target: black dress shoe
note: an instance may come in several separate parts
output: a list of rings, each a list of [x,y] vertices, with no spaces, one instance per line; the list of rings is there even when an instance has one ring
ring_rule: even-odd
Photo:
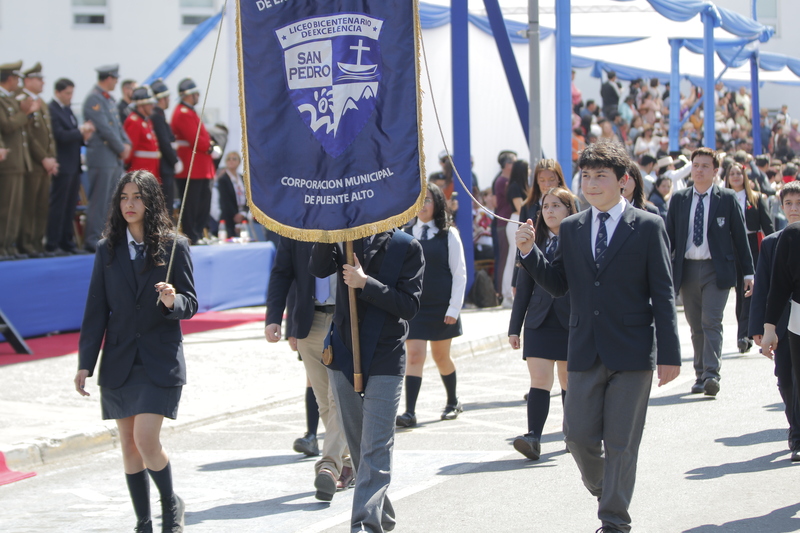
[[[691,389],[691,393],[694,394],[699,394],[704,392],[704,384],[703,380],[699,379],[697,379],[695,383],[692,385]]]
[[[707,378],[704,382],[703,386],[703,390],[705,395],[715,397],[720,390],[720,386],[719,381],[715,378]]]
[[[316,491],[315,498],[319,500],[328,502],[332,500],[337,490],[337,480],[334,474],[329,470],[325,468],[321,468],[315,479],[314,485],[317,490]]]
[[[800,462],[800,445],[797,445],[792,449],[791,454],[791,462]]]
[[[535,461],[540,458],[541,448],[540,439],[533,436],[525,435],[514,438],[513,445],[516,450],[529,459]]]
[[[10,257],[15,260],[22,260],[31,258],[26,254],[22,253],[16,253],[10,256]]]
[[[304,436],[295,440],[293,446],[293,450],[299,453],[302,453],[309,457],[314,456],[318,456],[320,452],[316,435],[311,433],[306,433]]]
[[[621,531],[615,528],[608,526],[603,526],[599,528],[598,528],[595,533],[622,533]]]
[[[738,339],[737,343],[739,351],[742,354],[746,353],[751,349],[753,345],[753,341],[746,337]]]
[[[403,414],[396,417],[396,427],[411,427],[416,426],[417,422],[415,414],[407,412]]]
[[[184,521],[185,505],[182,499],[177,494],[173,494],[172,502],[165,506],[162,504],[162,533],[183,533],[184,529]]]
[[[463,407],[461,402],[458,399],[456,404],[447,404],[444,409],[441,415],[441,420],[451,420],[456,419],[461,412],[463,412]]]

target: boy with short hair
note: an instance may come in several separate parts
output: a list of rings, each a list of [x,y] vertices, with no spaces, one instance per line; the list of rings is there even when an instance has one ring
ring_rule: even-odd
[[[791,451],[791,460],[795,462],[800,461],[800,402],[793,386],[792,366],[787,331],[789,316],[789,307],[788,303],[776,327],[778,338],[778,345],[774,353],[775,369],[779,391],[785,405],[785,412],[789,426],[788,446]],[[752,298],[749,325],[749,333],[757,345],[761,344],[764,328],[767,299],[770,289],[776,247],[781,230],[764,238],[761,244]],[[800,222],[800,182],[796,181],[786,184],[779,192],[781,206],[789,224]]]
[[[551,264],[534,244],[535,233],[531,219],[515,233],[522,264],[535,280],[554,296],[570,295],[571,308],[568,355],[569,390],[565,401],[564,429],[568,446],[581,472],[585,486],[599,501],[598,516],[602,522],[601,532],[627,532],[631,529],[628,509],[633,493],[637,460],[654,370],[658,369],[659,387],[679,376],[681,362],[667,234],[661,217],[633,207],[620,194],[628,178],[626,172],[630,160],[622,145],[611,142],[599,142],[587,147],[580,157],[581,190],[592,208],[564,219],[560,231],[561,244]]]

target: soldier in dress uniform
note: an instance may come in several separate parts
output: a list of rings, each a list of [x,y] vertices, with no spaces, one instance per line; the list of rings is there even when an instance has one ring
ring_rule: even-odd
[[[187,194],[182,226],[183,231],[194,245],[201,239],[209,217],[211,202],[211,186],[215,171],[212,154],[221,154],[206,129],[194,107],[199,102],[199,92],[194,81],[188,78],[181,81],[179,85],[179,94],[181,99],[172,116],[171,125],[178,144],[177,154],[183,164],[183,170],[176,174],[176,180],[181,198],[188,184],[189,190]],[[194,161],[191,165],[192,153],[198,128],[200,132]],[[190,165],[192,169],[192,175],[188,176]]]
[[[24,174],[33,168],[28,147],[27,132],[28,114],[38,111],[42,100],[34,100],[23,94],[17,95],[21,75],[22,61],[17,62],[0,65],[0,130],[4,146],[7,152],[4,160],[0,161],[0,260],[21,259],[28,257],[17,252],[15,242],[18,235],[22,201]]]
[[[120,116],[120,120],[123,125],[127,118],[131,113],[133,109],[132,105],[133,101],[132,95],[137,86],[136,80],[127,79],[122,81],[121,88],[122,86],[121,93],[122,93],[121,100],[117,106]]]
[[[116,103],[110,93],[116,86],[119,76],[118,65],[108,65],[97,68],[98,82],[86,98],[83,105],[83,117],[95,124],[96,132],[87,142],[86,161],[89,185],[84,247],[93,254],[106,223],[108,207],[115,187],[124,173],[123,161],[129,159],[131,147],[129,139],[121,123]]]
[[[169,100],[170,92],[163,80],[157,79],[150,85],[157,102],[150,117],[153,130],[157,137],[159,150],[161,152],[160,169],[161,184],[168,212],[172,215],[175,193],[175,173],[182,171],[182,164],[173,146],[175,142],[175,137],[166,119],[165,112],[169,107]]]
[[[29,114],[27,127],[28,145],[33,168],[25,174],[23,190],[22,210],[17,245],[18,251],[31,257],[55,256],[55,253],[45,251],[43,242],[49,213],[49,196],[51,177],[57,174],[59,168],[49,106],[42,102],[37,111]],[[23,92],[34,100],[40,100],[40,95],[44,87],[44,80],[41,64],[37,62],[32,68],[23,71],[24,81]]]
[[[125,162],[127,171],[146,170],[150,172],[160,181],[159,167],[161,155],[159,151],[158,142],[149,118],[156,102],[151,88],[145,85],[134,89],[132,96],[133,109],[125,121],[124,128],[131,141],[131,154]]]

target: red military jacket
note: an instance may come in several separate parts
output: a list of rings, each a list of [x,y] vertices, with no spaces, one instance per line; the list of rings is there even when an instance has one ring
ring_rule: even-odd
[[[211,156],[209,152],[212,146],[210,136],[193,107],[180,101],[173,113],[171,123],[171,127],[177,142],[177,154],[183,165],[183,171],[175,177],[179,179],[186,179],[188,175],[197,129],[200,128],[200,132],[193,166],[191,179],[212,179],[215,174],[215,167]]]
[[[126,167],[129,171],[140,170],[146,170],[152,173],[160,181],[159,167],[161,155],[159,151],[158,142],[149,119],[144,117],[137,110],[129,114],[124,123],[124,128],[131,141],[131,154],[125,162]]]

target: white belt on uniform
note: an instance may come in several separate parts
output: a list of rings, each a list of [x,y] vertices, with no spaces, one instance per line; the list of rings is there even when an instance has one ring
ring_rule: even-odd
[[[190,147],[191,145],[188,141],[184,140],[178,140],[174,143],[178,146]]]
[[[150,159],[158,159],[161,157],[161,153],[158,151],[144,151],[138,150],[133,153],[134,157]]]

